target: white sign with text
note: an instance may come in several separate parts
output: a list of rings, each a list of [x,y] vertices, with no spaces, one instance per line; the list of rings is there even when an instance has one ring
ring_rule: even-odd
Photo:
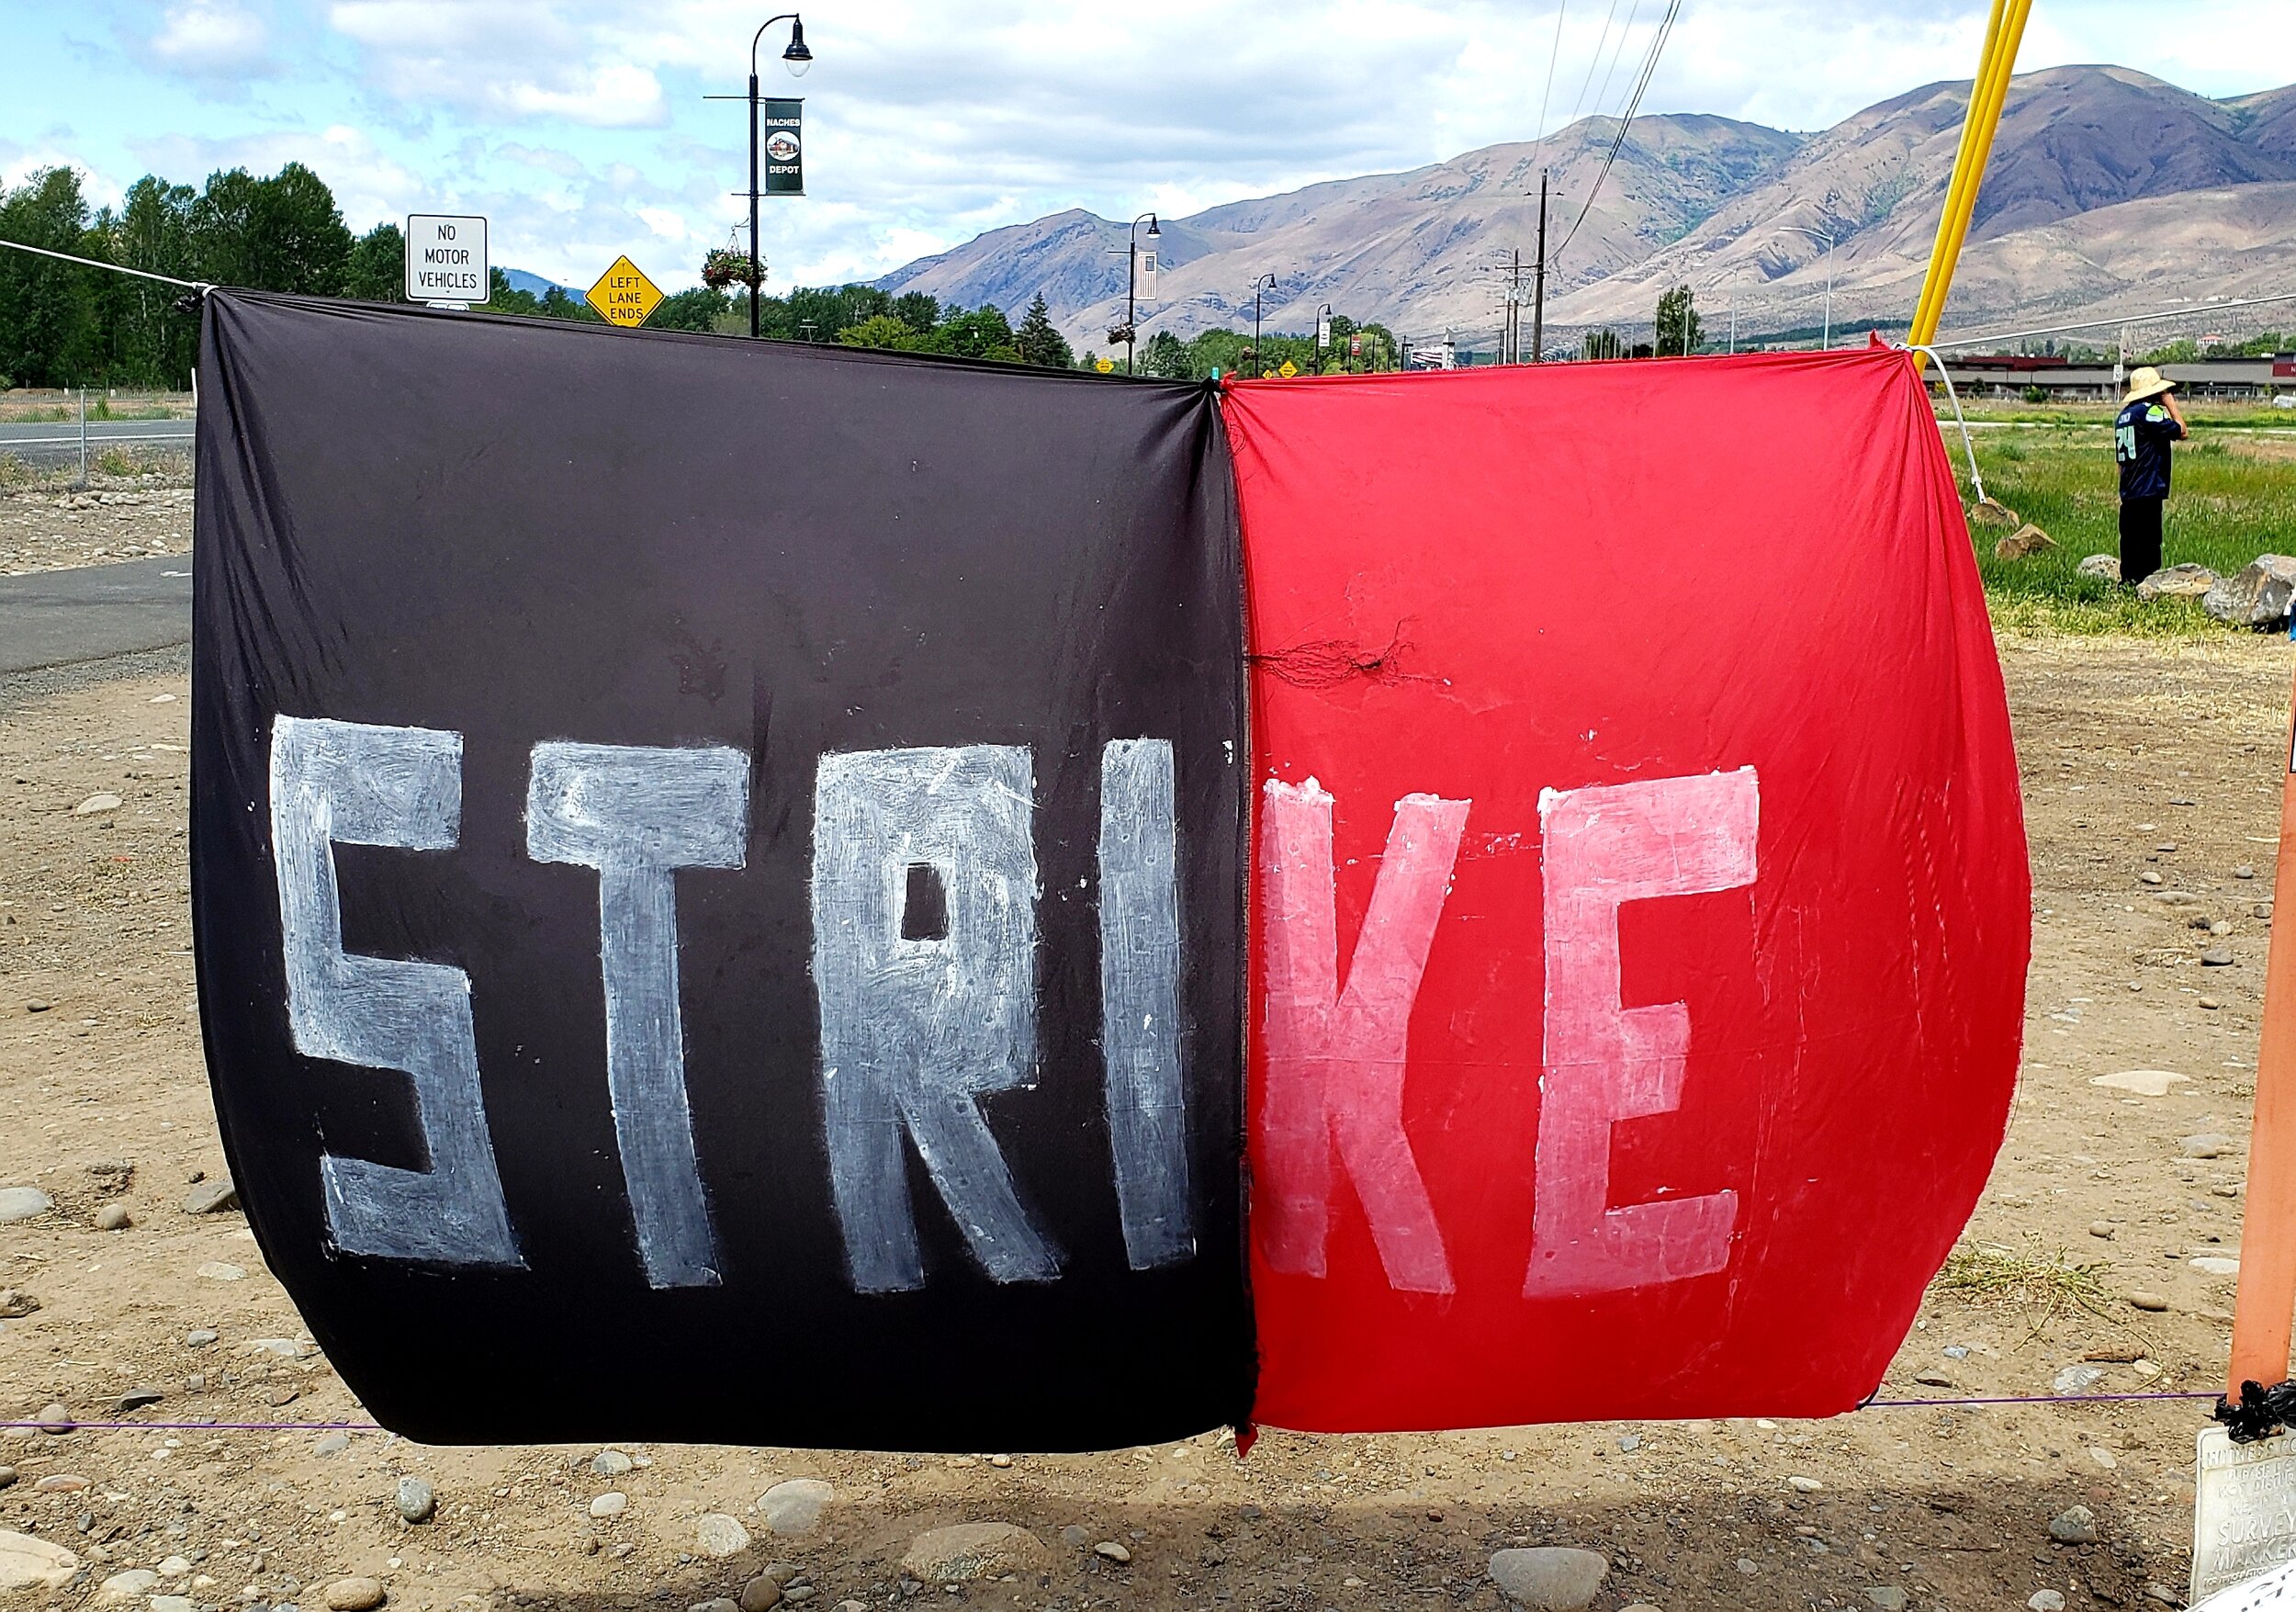
[[[490,299],[487,220],[481,216],[410,215],[405,225],[405,298],[416,303],[453,302],[467,305]]]

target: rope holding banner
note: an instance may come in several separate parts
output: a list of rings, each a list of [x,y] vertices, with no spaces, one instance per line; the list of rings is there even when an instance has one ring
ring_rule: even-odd
[[[186,280],[179,277],[85,257],[1,238],[0,246],[84,266],[96,268],[183,287],[200,296],[216,289],[211,282]]]
[[[2276,929],[2269,941],[2247,1179],[2247,1201],[2228,1373],[2227,1401],[2245,1409],[2258,1383],[2281,1386],[2288,1380],[2291,1330],[2296,1328],[2296,943]],[[2296,882],[2296,736],[2292,736],[2283,793],[2276,879]],[[2275,1410],[2279,1402],[2267,1398],[2267,1413],[2282,1417],[2296,1404]],[[2295,1392],[2281,1398],[2296,1403]]]
[[[1943,359],[1931,347],[1906,345],[1901,349],[1915,352],[1917,366],[1924,355],[1938,358],[1941,378],[1944,384],[1963,441],[1976,502],[1982,505],[1990,502],[1985,491],[1974,447],[1974,441]]]
[[[1986,49],[1973,88],[1954,173],[1908,342],[1917,348],[1934,340],[1957,262],[1967,234],[2032,0],[1995,0]],[[1925,361],[1917,356],[1918,370]]]

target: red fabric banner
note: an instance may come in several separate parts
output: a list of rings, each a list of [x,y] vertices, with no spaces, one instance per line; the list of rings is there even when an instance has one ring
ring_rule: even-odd
[[[2015,757],[1978,578],[1936,422],[1907,355],[1869,350],[1235,385],[1224,402],[1237,465],[1252,642],[1255,802],[1249,1119],[1251,1253],[1261,1362],[1255,1417],[1270,1425],[1335,1431],[1739,1414],[1827,1415],[1851,1407],[1874,1387],[1979,1192],[2006,1123],[2020,1031],[2031,902]]]

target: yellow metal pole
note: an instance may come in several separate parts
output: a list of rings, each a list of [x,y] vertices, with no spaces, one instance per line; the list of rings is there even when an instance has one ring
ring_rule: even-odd
[[[1941,264],[1947,254],[1961,197],[1969,177],[1969,152],[1975,140],[1985,100],[1985,87],[1990,77],[1998,48],[2006,0],[1993,0],[1979,63],[1973,79],[1956,154],[1933,243],[1932,253],[1919,294],[1913,326],[1918,330],[1935,293]],[[1909,332],[1909,340],[1920,340]],[[1925,355],[1916,355],[1918,364]]]
[[[1986,70],[1974,85],[1967,141],[1957,162],[1957,169],[1965,169],[1965,176],[1943,220],[1908,341],[1923,345],[1934,339],[1960,253],[1964,243],[2032,0],[2004,0],[1998,35],[1984,66]]]

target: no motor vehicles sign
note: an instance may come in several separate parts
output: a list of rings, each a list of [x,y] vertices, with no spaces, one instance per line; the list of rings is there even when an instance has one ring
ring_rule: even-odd
[[[484,303],[490,296],[487,220],[482,217],[410,215],[405,227],[405,298],[412,303],[446,302]]]

